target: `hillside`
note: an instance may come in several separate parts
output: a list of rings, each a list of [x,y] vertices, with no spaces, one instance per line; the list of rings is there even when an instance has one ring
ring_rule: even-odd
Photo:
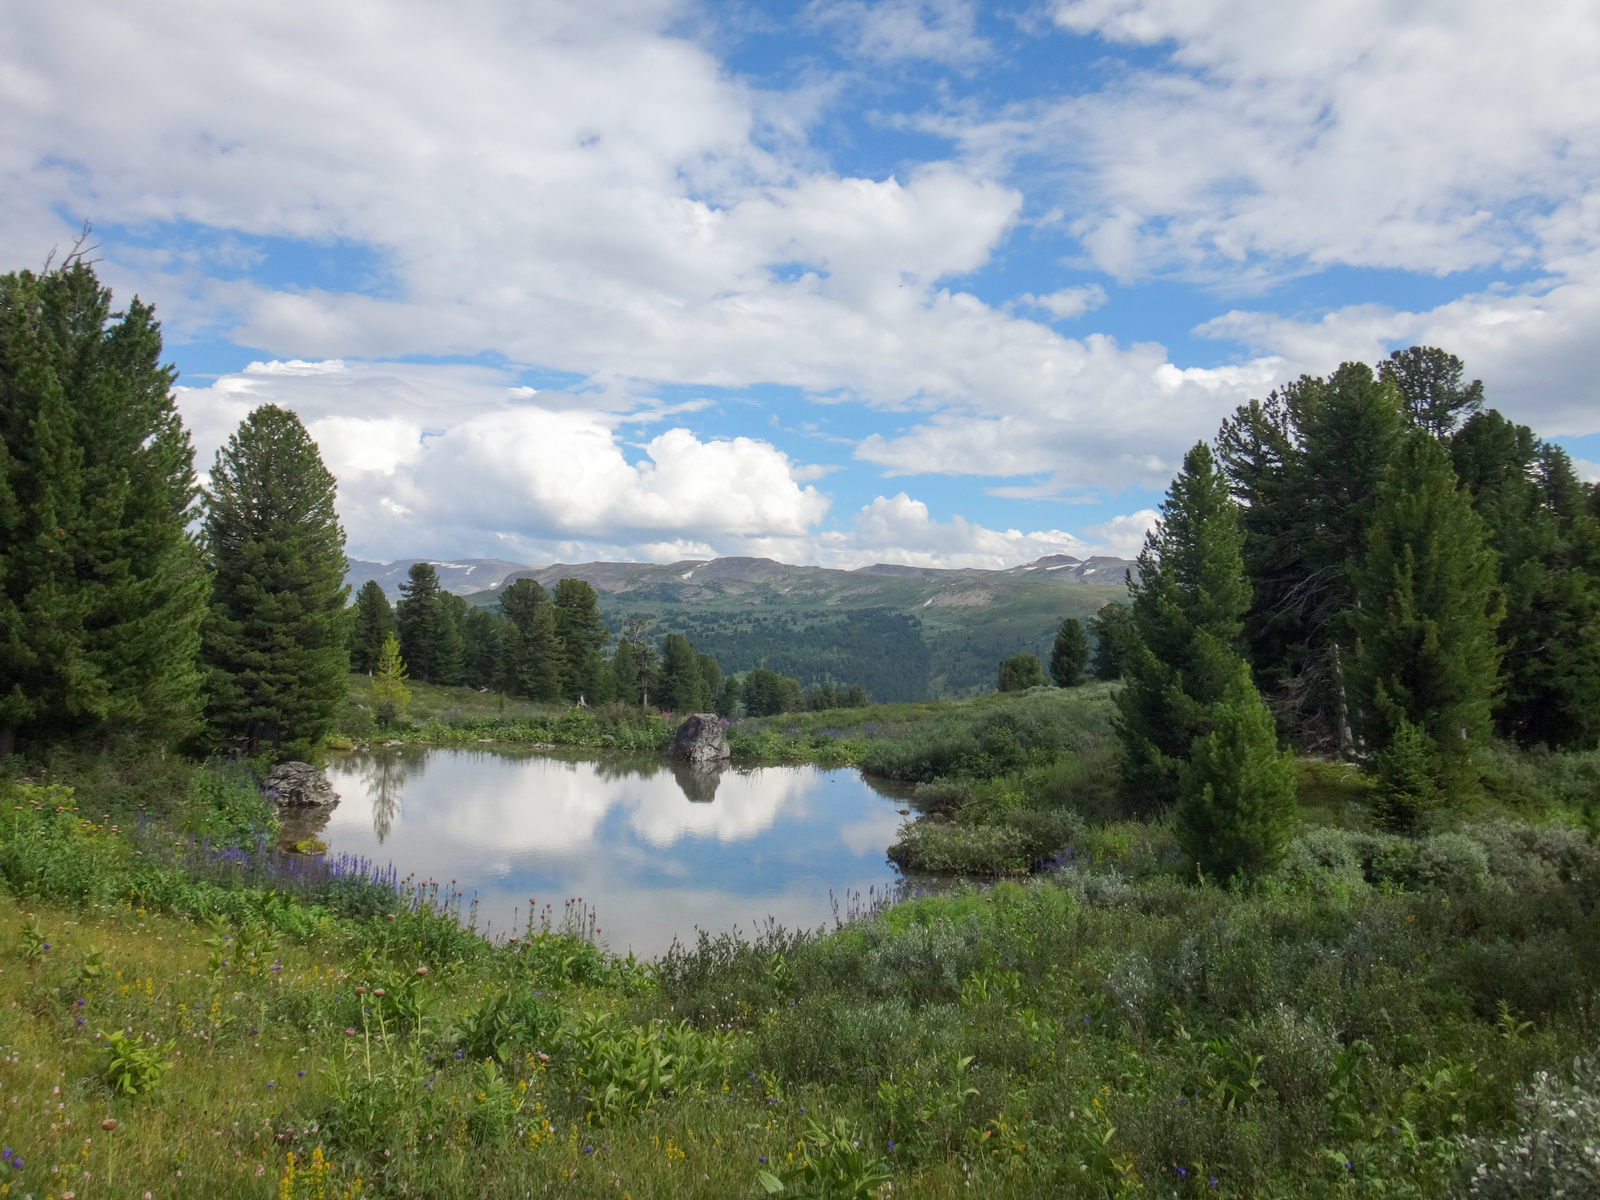
[[[492,605],[499,588],[519,577],[533,578],[548,588],[568,576],[588,581],[599,593],[601,613],[614,630],[636,615],[652,622],[652,633],[682,632],[731,672],[765,666],[809,683],[826,679],[861,683],[880,701],[915,701],[932,697],[973,695],[991,688],[997,662],[1013,652],[1030,651],[1046,657],[1056,625],[1066,616],[1086,618],[1107,602],[1121,597],[1130,561],[1105,557],[1080,560],[1059,554],[1007,570],[951,570],[880,564],[851,571],[784,564],[769,559],[724,558],[667,564],[595,563],[524,567],[492,560],[463,559],[437,565],[444,584],[477,604]],[[394,596],[410,562],[386,565],[351,561],[351,584],[376,577]],[[507,573],[478,588],[501,565]]]

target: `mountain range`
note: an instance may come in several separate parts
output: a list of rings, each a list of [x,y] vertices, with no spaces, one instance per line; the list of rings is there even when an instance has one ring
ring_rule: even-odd
[[[518,578],[533,578],[549,589],[561,578],[581,578],[596,588],[603,616],[615,631],[636,615],[650,621],[652,633],[681,632],[731,672],[762,665],[809,682],[863,683],[875,699],[886,701],[967,695],[991,689],[999,659],[1026,650],[1047,658],[1056,627],[1064,617],[1087,618],[1105,603],[1121,599],[1132,562],[1117,558],[1056,555],[1002,570],[928,568],[883,563],[852,570],[792,565],[761,558],[722,558],[662,564],[605,562],[532,566],[491,559],[432,560],[444,586],[476,604],[493,605],[499,590]],[[348,581],[355,587],[376,578],[393,600],[414,559],[385,564],[350,560]]]

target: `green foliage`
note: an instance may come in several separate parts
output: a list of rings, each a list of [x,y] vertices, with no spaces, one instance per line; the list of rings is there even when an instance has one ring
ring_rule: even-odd
[[[533,579],[522,578],[516,580],[499,594],[500,610],[508,624],[502,643],[500,685],[511,694],[539,701],[553,701],[561,698],[565,671],[565,652],[559,632],[556,610],[544,588]]]
[[[1012,655],[1001,661],[997,670],[996,690],[1000,692],[1024,691],[1030,688],[1045,685],[1046,681],[1038,656],[1025,652]]]
[[[375,580],[368,580],[357,593],[350,640],[350,670],[366,674],[375,671],[385,642],[394,630],[394,615],[390,604],[380,584]]]
[[[201,654],[206,671],[206,720],[217,744],[254,754],[265,746],[294,757],[307,757],[333,729],[345,700],[349,665],[343,532],[335,511],[336,483],[296,415],[267,404],[252,412],[218,453],[211,474],[204,523],[204,539],[212,574],[212,605],[204,627]]]
[[[1393,351],[1380,368],[1381,379],[1395,386],[1401,397],[1405,412],[1412,425],[1439,440],[1453,432],[1463,418],[1475,416],[1484,403],[1483,383],[1478,380],[1463,384],[1464,365],[1458,357],[1436,347],[1413,346],[1404,350]]]
[[[763,667],[759,667],[747,672],[741,684],[741,696],[744,709],[748,715],[756,717],[801,711],[805,708],[804,694],[799,681]]]
[[[1457,481],[1445,450],[1432,438],[1416,432],[1407,439],[1380,491],[1358,584],[1359,609],[1352,619],[1359,649],[1352,669],[1358,726],[1370,746],[1381,752],[1391,743],[1402,718],[1427,734],[1446,770],[1487,739],[1500,652],[1494,633],[1504,613],[1497,581],[1496,555],[1486,544],[1486,530]]]
[[[399,641],[393,632],[387,635],[379,653],[374,680],[367,694],[378,722],[390,726],[404,718],[411,700],[411,691],[406,685],[408,674],[407,667],[401,656]]]
[[[1095,679],[1105,681],[1120,679],[1124,675],[1127,661],[1136,643],[1131,610],[1126,604],[1112,602],[1102,606],[1090,620],[1089,630],[1094,642],[1094,647],[1091,671]]]
[[[1050,657],[1050,676],[1058,687],[1074,687],[1081,683],[1090,658],[1089,642],[1082,623],[1075,618],[1069,618],[1063,620],[1057,632]]]
[[[668,633],[662,642],[659,679],[655,687],[657,704],[668,710],[682,713],[710,711],[713,695],[708,686],[707,674],[698,660],[693,645],[680,634]]]
[[[1200,873],[1214,880],[1258,877],[1277,867],[1292,835],[1295,816],[1295,771],[1292,754],[1278,749],[1274,721],[1249,678],[1248,669],[1242,660],[1223,700],[1212,711],[1210,732],[1195,741],[1189,760],[1180,769],[1180,796],[1175,815],[1179,844]]]
[[[1402,716],[1387,746],[1377,758],[1374,773],[1376,777],[1376,816],[1381,827],[1393,832],[1405,833],[1414,831],[1428,813],[1439,806],[1443,793],[1436,778],[1437,762],[1436,749],[1427,733]]]
[[[1139,557],[1139,582],[1130,584],[1135,647],[1125,665],[1127,684],[1116,696],[1120,734],[1125,748],[1124,788],[1135,803],[1164,804],[1177,798],[1180,768],[1198,739],[1210,732],[1213,712],[1238,677],[1238,644],[1251,593],[1240,556],[1243,538],[1238,509],[1209,449],[1202,442],[1190,450],[1162,505],[1162,519]]]
[[[1592,748],[1600,738],[1600,525],[1587,510],[1586,498],[1567,455],[1559,447],[1539,441],[1528,427],[1515,425],[1491,410],[1475,414],[1451,439],[1450,451],[1458,476],[1488,528],[1490,546],[1499,554],[1499,577],[1506,603],[1506,617],[1499,627],[1501,692],[1493,712],[1497,731],[1525,746],[1542,744],[1555,748]]]
[[[1600,1060],[1579,1057],[1572,1064],[1570,1082],[1543,1069],[1517,1095],[1518,1127],[1511,1136],[1499,1138],[1484,1137],[1467,1141],[1463,1148],[1469,1170],[1468,1195],[1486,1200],[1522,1200],[1529,1197],[1572,1197],[1600,1194]]]
[[[548,1042],[561,1028],[562,1015],[558,1006],[531,993],[506,990],[496,993],[463,1014],[452,1031],[452,1040],[474,1061],[494,1060],[503,1064],[520,1048],[535,1047]]]
[[[1402,438],[1406,424],[1399,389],[1360,363],[1344,363],[1326,379],[1305,377],[1239,409],[1217,434],[1217,455],[1236,498],[1242,503],[1243,560],[1254,598],[1244,618],[1244,642],[1256,682],[1272,702],[1288,731],[1304,744],[1346,748],[1346,706],[1342,670],[1352,650],[1348,619],[1355,606],[1356,568],[1363,557],[1380,484]]]
[[[880,1186],[892,1179],[881,1156],[862,1149],[863,1136],[842,1117],[836,1117],[828,1124],[812,1119],[802,1143],[801,1162],[777,1175],[764,1171],[759,1173],[759,1181],[766,1194],[813,1198],[817,1200],[867,1200],[878,1195]]]
[[[795,679],[804,687],[846,680],[860,684],[877,699],[913,701],[928,697],[932,652],[919,619],[885,608],[864,608],[841,615],[834,611],[777,615],[686,611],[663,620],[662,625],[687,637],[699,651],[711,655],[725,672],[744,673],[760,667]]]
[[[562,647],[563,670],[562,674],[563,694],[568,700],[577,701],[581,698],[599,701],[603,685],[601,651],[612,635],[598,611],[598,596],[591,585],[581,580],[565,578],[558,581],[553,594],[557,633]]]
[[[105,1041],[104,1058],[100,1072],[102,1080],[117,1094],[131,1096],[149,1092],[158,1084],[161,1078],[174,1064],[168,1056],[177,1044],[175,1039],[163,1044],[130,1041],[122,1029],[108,1032],[99,1031],[99,1036]]]
[[[171,394],[176,372],[160,365],[161,335],[151,307],[136,299],[116,314],[90,263],[75,251],[59,268],[0,276],[0,760],[12,753],[14,739],[43,744],[84,732],[124,729],[159,739],[184,738],[198,727],[200,679],[195,663],[207,586],[199,549],[187,534],[197,494],[192,447]]]
[[[448,685],[460,682],[463,670],[463,646],[459,630],[446,603],[436,570],[430,562],[417,562],[409,568],[407,581],[400,586],[402,596],[394,610],[401,654],[415,677],[426,682]]]

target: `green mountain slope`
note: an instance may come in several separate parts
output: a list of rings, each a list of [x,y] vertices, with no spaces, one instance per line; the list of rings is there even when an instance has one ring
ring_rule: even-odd
[[[809,682],[860,682],[881,702],[976,694],[992,689],[999,659],[1022,650],[1046,656],[1057,624],[1066,616],[1086,618],[1108,601],[1122,599],[1129,561],[1110,558],[1076,559],[1054,556],[1002,571],[948,570],[881,565],[850,571],[782,564],[768,559],[729,558],[664,565],[625,563],[560,564],[514,572],[502,584],[526,575],[549,587],[565,576],[585,579],[599,592],[602,614],[615,630],[633,615],[651,620],[653,633],[682,632],[731,672],[764,666]],[[498,587],[468,596],[473,603],[492,604]]]

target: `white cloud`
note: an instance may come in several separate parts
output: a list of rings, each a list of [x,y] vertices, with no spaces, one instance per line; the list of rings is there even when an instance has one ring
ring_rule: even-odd
[[[1575,459],[1573,465],[1581,480],[1588,483],[1600,483],[1600,464],[1579,459]]]
[[[861,0],[813,0],[806,13],[815,24],[836,30],[847,54],[883,63],[920,59],[958,66],[970,65],[991,56],[992,48],[976,31],[976,9],[971,0],[879,0],[871,4]]]
[[[1130,559],[1136,557],[1143,546],[1146,534],[1154,527],[1159,518],[1159,513],[1153,509],[1145,509],[1134,513],[1115,517],[1106,522],[1086,527],[1083,532],[1101,552],[1118,557]]]
[[[251,408],[273,402],[299,414],[339,482],[339,508],[354,557],[388,559],[426,554],[486,555],[538,562],[615,558],[671,561],[738,553],[849,568],[884,561],[927,566],[1000,568],[1052,553],[1085,551],[1087,544],[1064,531],[992,530],[958,516],[936,522],[926,504],[902,492],[865,505],[843,530],[820,529],[831,500],[806,482],[818,475],[766,442],[744,437],[704,440],[682,427],[667,428],[641,444],[630,444],[620,431],[653,414],[646,404],[598,411],[571,394],[509,386],[508,375],[482,366],[342,362],[257,363],[206,388],[179,389],[179,409],[195,435],[198,462],[209,466],[216,449]]]
[[[1051,312],[1056,319],[1072,319],[1099,308],[1107,302],[1107,294],[1098,283],[1062,289],[1045,295],[1025,294],[1019,298],[1019,303],[1037,307]]]
[[[1253,263],[1268,272],[1334,263],[1442,273],[1480,266],[1517,266],[1537,261],[1547,251],[1539,214],[1592,188],[1600,167],[1600,14],[1585,0],[1553,0],[1535,13],[1493,0],[1353,0],[1333,5],[1285,5],[1266,0],[1062,0],[1053,11],[1061,28],[1133,44],[1171,43],[1170,69],[1137,71],[1102,91],[1012,114],[972,137],[975,152],[1038,155],[1071,164],[1078,232],[1095,262],[1123,276],[1174,266],[1235,279]]]
[[[619,428],[637,415],[574,406],[572,395],[508,387],[504,374],[478,367],[345,363],[325,371],[284,370],[282,364],[259,364],[204,389],[180,390],[180,408],[195,434],[201,464],[251,407],[275,402],[298,412],[340,483],[340,510],[357,557],[392,557],[422,553],[484,553],[497,543],[531,551],[577,545],[647,547],[656,552],[708,548],[712,541],[759,537],[803,537],[828,511],[828,498],[794,478],[788,457],[768,443],[743,437],[703,441],[684,428],[668,428],[635,449],[643,452],[631,460]]]

